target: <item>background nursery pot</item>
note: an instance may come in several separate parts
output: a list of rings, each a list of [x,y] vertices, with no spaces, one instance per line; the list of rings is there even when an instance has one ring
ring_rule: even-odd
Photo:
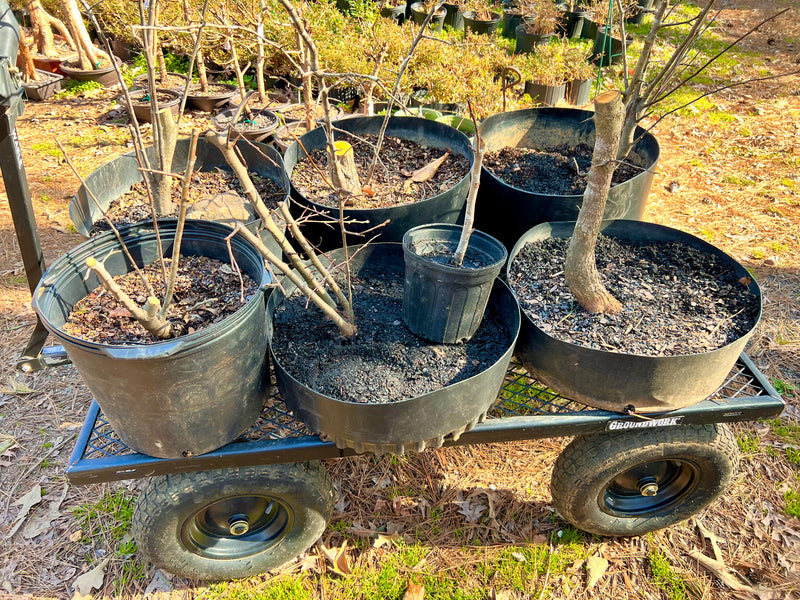
[[[475,227],[500,240],[510,250],[523,233],[535,225],[550,221],[568,221],[576,219],[582,202],[582,194],[563,195],[532,192],[509,185],[489,171],[484,164],[481,174],[481,183],[478,193]],[[575,109],[555,108],[535,108],[496,114],[484,120],[479,127],[488,151],[497,150],[506,146],[514,147],[543,148],[564,144],[572,146],[582,143],[594,145],[594,133],[593,112]],[[634,177],[611,188],[604,215],[605,219],[642,219],[659,154],[659,146],[655,137],[638,127],[635,135],[640,138],[631,155],[639,155],[646,169]]]
[[[496,33],[499,28],[502,15],[499,13],[489,12],[489,20],[479,19],[474,11],[462,11],[462,16],[465,30],[474,34],[489,35]]]
[[[387,242],[400,242],[406,231],[415,226],[428,223],[455,223],[461,214],[469,187],[469,171],[453,187],[433,196],[418,201],[385,208],[345,209],[345,217],[359,222],[348,225],[348,231],[363,232],[389,220],[386,225],[372,234],[380,234],[376,241]],[[474,158],[470,142],[464,134],[452,127],[427,119],[411,117],[391,117],[385,135],[411,140],[430,147],[449,151],[465,156],[471,168]],[[285,165],[290,178],[297,163],[305,156],[303,148],[308,152],[324,148],[326,141],[324,129],[318,128],[301,136],[300,143],[292,142],[284,156]],[[324,249],[334,249],[341,246],[341,237],[338,226],[328,226],[317,223],[305,223],[302,228],[311,243],[318,244]],[[337,129],[357,134],[378,134],[384,117],[356,117],[336,122]],[[306,208],[326,215],[334,221],[338,220],[338,208],[332,208],[309,200],[292,185],[292,207],[298,217]],[[348,243],[363,243],[363,236],[354,235],[348,237]]]
[[[592,349],[557,339],[544,332],[523,312],[523,325],[516,353],[525,367],[535,378],[564,395],[594,407],[619,412],[632,405],[639,412],[663,412],[690,405],[711,395],[724,382],[751,335],[761,315],[761,292],[754,280],[748,287],[758,300],[758,315],[752,329],[736,340],[716,350],[694,354],[670,356],[647,356]],[[665,241],[677,242],[716,256],[728,265],[736,277],[749,277],[747,270],[721,250],[691,235],[672,228],[645,222],[620,220],[603,222],[602,233],[608,237],[637,242]],[[553,238],[571,237],[575,222],[555,222],[538,225],[521,237],[510,254],[507,273],[526,242]]]
[[[130,92],[131,103],[136,118],[138,122],[152,122],[152,113],[149,92],[146,90],[135,90]],[[159,110],[163,108],[170,108],[173,116],[177,118],[181,96],[178,92],[167,89],[157,89],[157,97],[170,98],[159,102]],[[124,96],[117,101],[125,107]]]
[[[282,396],[295,413],[300,415],[310,429],[323,434],[341,448],[352,448],[359,452],[391,453],[400,454],[406,451],[421,451],[428,447],[440,447],[446,436],[458,437],[481,421],[495,401],[505,375],[519,330],[520,318],[516,300],[507,286],[498,279],[489,301],[490,307],[495,310],[508,333],[509,345],[504,354],[490,367],[474,376],[430,393],[391,403],[358,403],[342,401],[314,391],[288,373],[275,357],[273,345],[273,314],[284,298],[284,290],[274,290],[268,302],[268,330],[278,386]],[[355,248],[351,249],[353,273],[360,274],[372,271],[403,273],[403,253],[400,244],[376,244],[363,247],[357,254]],[[336,260],[342,260],[341,250],[330,254]],[[284,281],[284,288],[290,294],[294,287]]]
[[[48,99],[54,94],[61,91],[61,87],[63,76],[56,73],[52,73],[45,70],[35,69],[40,78],[38,81],[22,82],[22,86],[28,99],[34,101],[43,101]]]
[[[134,184],[142,180],[135,153],[131,152],[118,157],[103,165],[94,171],[85,178],[85,186],[81,185],[70,204],[70,217],[78,233],[88,238],[94,223],[103,218],[100,208],[106,210],[113,200],[128,192]],[[239,141],[236,147],[243,157],[250,171],[271,180],[283,189],[285,194],[281,201],[288,202],[289,192],[289,182],[279,153],[272,147],[258,143]],[[231,170],[224,158],[216,147],[200,138],[197,145],[195,171]],[[189,139],[185,138],[178,140],[173,161],[173,170],[181,171],[185,166],[189,149]],[[280,248],[270,235],[266,234],[263,242],[275,253],[280,256]],[[98,202],[99,208],[92,200],[87,188],[92,191]],[[148,147],[148,151],[152,160],[152,147]]]
[[[63,60],[60,66],[61,72],[70,78],[79,81],[95,81],[106,87],[114,85],[119,82],[113,65],[101,69],[93,70],[85,70],[73,65],[73,61],[77,61],[77,56]],[[123,63],[119,57],[112,55],[112,59],[116,62],[118,67]],[[106,57],[105,53],[99,53],[101,55]]]
[[[499,241],[479,231],[474,231],[470,237],[465,264],[473,260],[481,262],[479,267],[457,267],[448,263],[458,245],[462,227],[448,224],[432,224],[415,227],[406,233],[402,242],[405,264],[403,311],[403,320],[411,332],[425,339],[438,343],[456,343],[470,339],[480,326],[494,281],[499,274],[507,257],[507,251]],[[432,257],[425,255],[439,252]]]
[[[63,344],[70,358],[121,440],[136,451],[161,458],[184,457],[205,453],[225,445],[251,426],[260,413],[269,383],[264,315],[267,284],[271,281],[260,254],[239,235],[231,240],[234,255],[240,268],[260,286],[257,292],[236,312],[224,320],[191,334],[150,344],[128,345],[106,345],[82,340],[64,332],[62,328],[74,305],[101,284],[93,273],[86,275],[85,259],[91,256],[104,257],[107,270],[113,276],[126,273],[131,269],[114,234],[109,232],[85,242],[57,260],[43,276],[34,294],[34,306],[48,330]],[[223,238],[230,233],[230,228],[218,223],[187,220],[181,250],[182,255],[200,255],[229,262],[227,245]],[[156,237],[151,226],[139,225],[121,229],[122,238],[141,267],[158,259]],[[171,255],[176,221],[159,221],[165,255]]]

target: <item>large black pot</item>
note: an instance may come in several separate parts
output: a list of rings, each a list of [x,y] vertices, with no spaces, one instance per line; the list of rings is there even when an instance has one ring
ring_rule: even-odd
[[[94,223],[103,218],[100,208],[106,210],[113,200],[128,192],[134,184],[142,180],[134,151],[120,156],[103,165],[87,176],[72,200],[70,206],[70,217],[78,233],[88,237]],[[248,167],[249,171],[271,180],[285,190],[284,202],[288,202],[289,190],[289,182],[280,154],[273,148],[265,144],[243,141],[239,141],[236,146]],[[195,171],[231,170],[223,156],[216,147],[200,138],[197,145]],[[177,141],[172,167],[174,171],[181,171],[185,168],[189,147],[189,138],[184,138]],[[266,236],[265,243],[280,256],[280,250],[270,236]],[[99,206],[92,200],[87,188],[92,191],[98,202]],[[152,146],[147,149],[152,154]]]
[[[474,11],[462,11],[462,17],[465,31],[468,31],[478,35],[491,35],[496,33],[500,27],[501,13],[490,12],[490,19],[487,20],[479,19]]]
[[[526,369],[537,379],[563,395],[601,409],[622,412],[631,405],[638,412],[663,412],[689,405],[708,397],[723,383],[746,344],[755,327],[735,341],[719,349],[699,354],[655,357],[592,349],[554,338],[537,327],[529,317],[523,313],[523,325],[516,352]],[[750,277],[746,269],[725,253],[704,241],[682,231],[655,224],[637,221],[616,220],[603,222],[602,232],[608,237],[639,242],[658,241],[677,242],[720,257],[738,277]],[[571,237],[575,222],[552,222],[538,225],[523,235],[510,253],[507,273],[522,248],[527,242],[546,239]],[[754,280],[748,288],[758,298],[759,308],[756,323],[761,315],[761,292]]]
[[[118,83],[117,75],[114,66],[109,66],[102,69],[92,70],[84,70],[79,67],[77,61],[77,56],[62,61],[60,68],[64,75],[77,81],[96,81],[105,87],[109,87]],[[113,60],[116,62],[118,68],[123,63],[119,57],[112,55]],[[106,55],[101,52],[100,55]]]
[[[310,429],[332,440],[341,448],[352,448],[359,452],[390,453],[401,454],[407,451],[420,451],[430,447],[440,447],[448,436],[456,439],[485,418],[486,413],[496,400],[512,355],[520,325],[519,307],[514,296],[505,284],[497,278],[489,303],[489,308],[495,310],[509,333],[511,341],[505,354],[486,370],[470,378],[430,393],[387,404],[363,404],[342,401],[314,391],[287,373],[271,351],[279,390],[285,401]],[[404,273],[403,252],[400,244],[375,244],[351,250],[353,272],[361,275],[370,271]],[[284,298],[284,290],[276,289],[270,296],[267,305],[267,328],[272,350],[272,315]],[[296,288],[284,279],[283,287],[289,294]],[[329,254],[335,260],[342,261],[341,251]]]
[[[508,249],[512,248],[521,235],[533,226],[543,222],[576,220],[582,201],[582,194],[561,195],[530,192],[508,185],[484,167],[481,174],[481,184],[478,192],[475,227],[500,240]],[[480,123],[480,131],[488,150],[497,150],[505,146],[535,148],[542,148],[563,144],[576,145],[582,142],[594,146],[594,125],[591,111],[560,108],[535,108],[496,114]],[[654,136],[637,127],[636,136],[642,136],[632,153],[639,155],[647,169],[629,180],[614,186],[610,190],[605,211],[605,219],[642,219],[659,154],[659,146]]]
[[[233,315],[202,330],[177,338],[149,344],[109,345],[82,340],[65,332],[62,327],[74,305],[100,285],[100,281],[85,265],[85,259],[92,256],[104,261],[106,269],[113,276],[129,272],[131,268],[115,235],[109,232],[84,242],[54,262],[43,276],[34,293],[33,304],[46,328],[57,337],[121,440],[135,451],[162,458],[185,457],[209,452],[233,440],[250,426],[260,414],[269,384],[264,310],[270,278],[260,254],[241,235],[231,238],[233,253],[240,268],[259,285],[258,291]],[[182,256],[200,255],[230,263],[225,237],[231,232],[228,226],[212,222],[187,220],[181,246]],[[139,266],[153,263],[159,256],[153,225],[135,225],[120,230],[124,242]],[[171,256],[177,221],[159,221],[164,256]]]
[[[455,223],[460,216],[468,192],[470,177],[468,173],[450,189],[420,201],[387,208],[361,209],[345,209],[345,218],[357,221],[347,225],[348,231],[357,233],[371,230],[388,220],[386,225],[371,232],[368,236],[378,235],[377,242],[400,242],[405,232],[414,226],[429,223]],[[450,151],[466,157],[471,169],[474,158],[470,142],[464,134],[451,127],[431,120],[413,117],[390,117],[386,135],[412,140],[429,147]],[[326,250],[341,247],[341,236],[338,225],[338,209],[325,206],[307,199],[292,185],[292,209],[298,217],[305,211],[321,213],[334,221],[333,225],[306,223],[302,225],[305,234],[311,242]],[[326,141],[324,128],[318,128],[303,135],[299,142],[292,142],[284,156],[284,162],[290,179],[295,166],[305,155],[303,148],[308,152],[324,148]],[[336,122],[336,128],[359,135],[366,134],[378,135],[384,117],[355,117]],[[348,237],[348,244],[358,244],[366,241],[364,236],[353,235]]]

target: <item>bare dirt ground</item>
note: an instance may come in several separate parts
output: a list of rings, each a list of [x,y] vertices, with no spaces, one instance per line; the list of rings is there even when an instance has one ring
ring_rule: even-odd
[[[393,526],[425,546],[425,564],[409,565],[398,575],[404,582],[423,569],[462,579],[466,588],[483,587],[488,598],[789,598],[800,592],[800,521],[786,512],[791,499],[800,497],[798,438],[788,442],[773,422],[734,426],[744,452],[740,473],[726,495],[697,519],[642,538],[606,539],[578,536],[585,553],[605,557],[609,565],[594,589],[586,590],[585,560],[581,559],[562,572],[527,580],[528,593],[496,588],[480,566],[491,563],[510,544],[549,544],[568,524],[553,515],[548,488],[551,465],[567,438],[437,450],[399,460],[364,457],[338,461],[328,465],[344,496],[334,521],[324,537],[327,546],[338,546],[368,527],[376,511],[391,512]],[[125,507],[112,511],[113,498],[135,496],[138,482],[71,487],[65,480],[64,469],[91,397],[70,365],[22,376],[13,369],[35,321],[7,202],[0,201],[0,589],[0,596],[72,598],[76,579],[107,559],[96,595],[126,597],[156,590],[172,597],[234,597],[221,588],[164,575],[125,552]],[[746,84],[718,94],[708,103],[662,123],[657,130],[662,156],[645,218],[704,237],[745,263],[764,290],[764,317],[748,352],[784,394],[788,407],[779,424],[789,428],[800,425],[800,93],[799,76]],[[79,183],[56,152],[53,135],[63,142],[82,175],[127,149],[127,130],[113,119],[114,91],[89,96],[29,105],[17,125],[42,244],[48,264],[81,240],[71,231],[67,205]],[[793,10],[742,44],[754,61],[740,65],[742,75],[765,76],[800,69],[800,1],[736,0],[722,22],[722,36],[732,40],[766,15],[786,6]],[[338,579],[316,548],[285,572],[304,573],[307,597],[358,597],[364,579]],[[470,523],[463,512],[470,497],[488,500],[498,523],[511,519],[531,525],[515,538],[484,522]],[[393,545],[353,544],[348,555],[353,570],[376,568],[391,558]],[[689,555],[694,550],[719,559],[730,569],[713,575]],[[250,579],[239,598],[262,592],[283,572]],[[656,569],[654,556],[663,556],[680,586]],[[26,512],[24,499],[38,484],[44,496]],[[394,491],[388,502],[374,496],[384,481]]]

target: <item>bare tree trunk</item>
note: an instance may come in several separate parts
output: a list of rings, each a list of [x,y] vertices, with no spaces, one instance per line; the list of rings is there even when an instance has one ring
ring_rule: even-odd
[[[24,81],[35,81],[39,79],[39,77],[34,64],[27,39],[23,30],[20,28],[19,50],[19,54],[22,64],[22,73]]]
[[[95,50],[84,23],[83,18],[77,5],[76,0],[62,0],[62,8],[64,15],[64,20],[66,25],[71,32],[79,55],[80,67],[85,70],[93,70],[98,68],[99,62]]]
[[[565,279],[570,290],[584,309],[591,313],[618,314],[623,307],[605,288],[596,267],[595,249],[613,173],[616,167],[616,160],[625,111],[620,91],[612,90],[598,95],[595,99],[595,113],[594,118],[596,137],[591,166],[581,208],[569,246],[565,263]]]
[[[170,172],[178,135],[177,127],[170,108],[164,108],[159,110],[156,117],[160,132],[159,144],[157,145],[156,158],[159,170],[163,173]],[[173,177],[159,173],[153,173],[153,179],[154,201],[157,214],[162,215],[171,213],[173,204],[171,198],[171,192],[173,184]]]

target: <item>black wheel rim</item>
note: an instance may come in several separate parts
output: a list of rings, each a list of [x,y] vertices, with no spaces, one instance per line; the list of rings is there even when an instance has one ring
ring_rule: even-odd
[[[602,510],[611,515],[625,518],[646,516],[669,511],[693,493],[699,481],[699,468],[692,462],[680,459],[667,459],[642,463],[618,475],[607,484],[598,498]]]
[[[181,538],[185,547],[196,554],[209,559],[236,559],[250,556],[266,551],[280,543],[291,529],[293,522],[293,514],[289,506],[272,497],[254,494],[233,496],[210,503],[199,509],[184,522],[181,532]]]

